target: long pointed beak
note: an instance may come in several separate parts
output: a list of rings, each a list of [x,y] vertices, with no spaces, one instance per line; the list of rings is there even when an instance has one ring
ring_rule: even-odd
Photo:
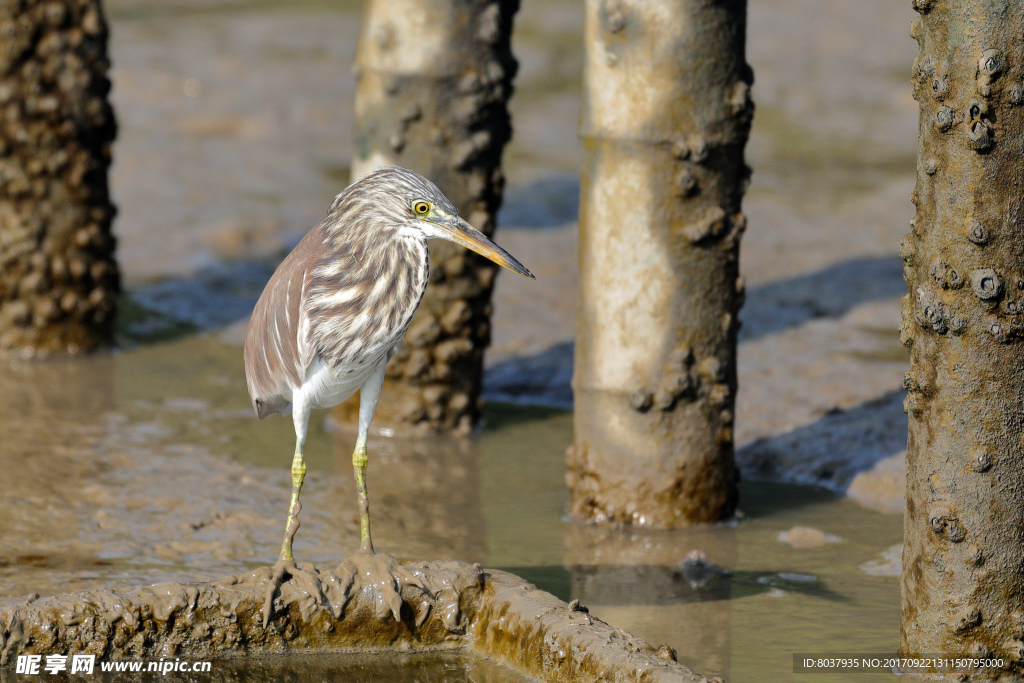
[[[534,275],[516,259],[486,236],[460,217],[455,217],[438,224],[448,232],[451,240],[485,257],[503,267],[530,279],[535,279]]]

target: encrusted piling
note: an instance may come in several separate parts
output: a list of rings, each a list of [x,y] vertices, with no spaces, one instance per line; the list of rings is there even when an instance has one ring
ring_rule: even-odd
[[[1024,505],[1024,467],[1020,458],[1024,425],[1024,176],[1021,172],[1024,142],[1024,7],[1015,1],[913,0],[917,16],[910,30],[920,47],[911,78],[919,109],[918,180],[912,197],[917,212],[901,248],[908,291],[903,300],[902,341],[911,351],[911,368],[904,382],[909,426],[903,572],[901,649],[902,653],[1003,659],[1005,667],[963,672],[971,680],[1024,675]]]
[[[100,0],[0,0],[0,349],[17,349],[25,352],[84,351],[112,341],[114,310],[119,283],[111,224],[115,211],[108,193],[107,173],[116,126],[108,98],[107,31]]]
[[[86,654],[104,660],[179,658],[198,660],[247,654],[454,649],[471,650],[544,681],[585,680],[648,683],[708,683],[707,679],[675,661],[670,651],[657,651],[642,640],[592,617],[582,605],[565,603],[510,574],[454,561],[406,564],[431,590],[433,598],[414,588],[403,591],[402,621],[396,621],[385,604],[382,610],[369,587],[355,588],[358,579],[347,573],[317,572],[326,597],[318,602],[291,581],[283,584],[270,626],[262,627],[262,601],[272,571],[270,567],[204,584],[164,584],[132,589],[91,591],[44,598],[37,596],[0,599],[0,667],[11,666],[21,654]]]
[[[386,165],[398,165],[418,171],[433,180],[472,225],[491,237],[505,182],[500,168],[503,148],[512,135],[508,105],[517,66],[510,47],[513,18],[520,0],[370,0],[367,4],[356,60],[356,146],[352,178]],[[401,351],[388,365],[387,383],[374,425],[413,425],[430,430],[468,432],[479,417],[483,354],[490,340],[491,295],[498,266],[459,246],[436,240],[431,244],[431,281]]]
[[[586,0],[582,184],[580,214],[580,286],[573,388],[575,441],[568,454],[571,512],[584,519],[672,527],[727,518],[735,509],[737,472],[733,458],[737,315],[745,291],[738,269],[739,240],[747,222],[740,208],[750,171],[742,159],[753,111],[750,95],[752,72],[744,59],[746,0],[685,1],[656,3],[633,0]]]

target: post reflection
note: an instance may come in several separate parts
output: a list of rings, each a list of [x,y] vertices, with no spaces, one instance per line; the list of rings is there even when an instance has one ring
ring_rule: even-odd
[[[600,618],[646,639],[655,647],[666,644],[676,649],[679,661],[704,674],[727,676],[730,651],[730,601],[732,586],[727,569],[736,566],[738,551],[735,527],[727,525],[705,525],[670,531],[639,528],[569,523],[565,535],[565,565],[569,568],[571,597],[578,600]]]
[[[4,410],[0,412],[0,495],[0,595],[24,593],[90,573],[95,545],[79,538],[78,531],[91,511],[88,482],[96,476],[99,466],[92,456],[101,446],[106,429],[104,417],[114,402],[112,358],[104,354],[80,359],[57,358],[43,361],[0,360],[0,385],[4,393]]]

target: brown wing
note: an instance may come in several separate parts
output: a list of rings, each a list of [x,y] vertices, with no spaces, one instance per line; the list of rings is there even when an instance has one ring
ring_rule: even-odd
[[[311,359],[301,357],[299,339],[301,302],[308,270],[320,259],[324,249],[324,232],[319,225],[307,234],[277,268],[257,302],[247,328],[244,353],[247,386],[255,410],[259,418],[275,412],[284,412],[289,408],[292,397],[292,388],[300,385]]]

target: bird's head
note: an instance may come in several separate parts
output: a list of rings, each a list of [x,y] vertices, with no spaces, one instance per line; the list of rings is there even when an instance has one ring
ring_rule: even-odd
[[[507,252],[459,216],[457,210],[439,189],[430,181],[418,173],[399,167],[386,167],[364,176],[351,185],[336,201],[335,206],[351,201],[362,205],[361,211],[372,212],[381,224],[430,239],[442,239],[457,243],[524,277],[535,279],[532,273]]]

